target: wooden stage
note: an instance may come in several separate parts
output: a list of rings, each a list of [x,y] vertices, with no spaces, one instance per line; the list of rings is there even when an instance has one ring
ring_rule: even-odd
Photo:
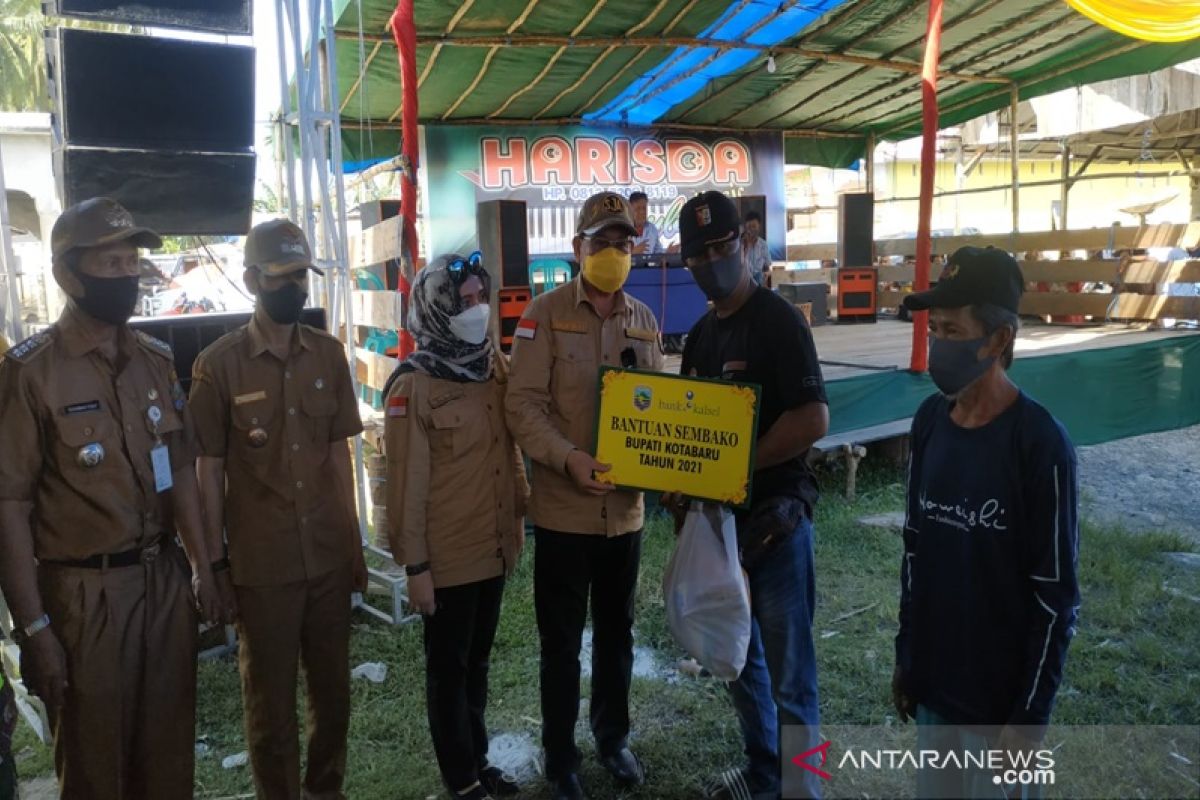
[[[890,368],[908,369],[912,340],[912,324],[882,317],[876,324],[825,324],[812,329],[825,380],[831,381],[868,374]],[[1074,327],[1033,323],[1023,320],[1016,347],[1017,359],[1074,351],[1130,345],[1196,333],[1191,331],[1155,330],[1144,324],[1134,325],[1115,323]],[[666,371],[679,372],[680,356],[668,356]]]

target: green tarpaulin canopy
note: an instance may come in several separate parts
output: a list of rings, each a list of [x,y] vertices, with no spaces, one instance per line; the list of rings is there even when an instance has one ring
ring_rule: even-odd
[[[464,0],[416,0],[420,122],[502,124],[509,122],[575,123],[597,111],[679,51],[713,44],[697,39],[731,8],[731,0]],[[738,131],[767,129],[785,132],[787,162],[845,167],[863,156],[869,135],[877,141],[908,138],[920,133],[920,63],[928,0],[847,0],[781,44],[756,51],[744,66],[711,81],[658,118],[655,125]],[[1060,0],[945,0],[940,88],[941,126],[953,125],[1009,105],[1013,85],[1023,100],[1071,86],[1157,70],[1200,56],[1200,41],[1163,45],[1127,39],[1090,21]],[[396,49],[387,27],[395,0],[338,0],[336,55],[346,161],[386,158],[397,153],[400,94]],[[765,68],[773,56],[776,71]]]

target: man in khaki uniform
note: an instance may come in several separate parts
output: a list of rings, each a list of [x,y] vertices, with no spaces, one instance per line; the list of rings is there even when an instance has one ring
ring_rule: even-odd
[[[290,221],[276,220],[254,227],[246,240],[244,281],[257,300],[252,322],[214,342],[195,361],[190,403],[201,451],[199,473],[211,539],[220,540],[223,521],[228,542],[228,559],[217,571],[217,584],[237,613],[246,735],[259,799],[342,798],[349,716],[349,634],[352,590],[365,590],[366,575],[356,511],[347,439],[363,430],[342,344],[323,331],[297,323],[307,296],[307,270],[316,270],[304,234]],[[307,685],[308,717],[307,773],[301,786],[295,690],[299,660],[303,662]]]
[[[62,797],[92,800],[184,800],[193,794],[197,622],[190,577],[206,619],[216,619],[219,602],[203,537],[191,425],[168,345],[127,327],[138,293],[138,247],[159,247],[159,236],[142,227],[115,201],[98,197],[67,209],[52,231],[53,273],[70,300],[56,325],[12,347],[0,361],[0,585],[13,615],[25,681],[46,704],[54,732],[55,763]],[[174,539],[178,529],[191,564],[191,571]]]
[[[610,469],[592,457],[600,366],[605,365],[660,371],[664,364],[657,321],[646,305],[621,291],[630,269],[635,227],[627,200],[609,191],[590,197],[579,214],[574,249],[582,271],[573,281],[533,300],[517,326],[506,407],[508,422],[519,445],[533,461],[530,514],[535,524],[535,604],[542,650],[540,672],[546,768],[557,798],[583,798],[578,776],[580,756],[573,738],[579,703],[579,655],[590,595],[593,624],[593,662],[590,722],[602,763],[624,785],[643,783],[643,768],[626,746],[629,729],[628,700],[633,659],[632,627],[643,518],[642,493],[616,489],[593,476]]]

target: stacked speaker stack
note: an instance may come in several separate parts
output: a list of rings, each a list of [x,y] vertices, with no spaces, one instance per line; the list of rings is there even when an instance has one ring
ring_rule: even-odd
[[[527,206],[523,200],[492,200],[477,204],[477,231],[479,247],[485,258],[485,265],[493,277],[492,306],[500,310],[499,329],[502,346],[506,350],[511,348],[517,324],[531,298],[529,268]]]
[[[47,33],[56,181],[64,207],[101,195],[115,198],[130,210],[139,223],[165,234],[241,235],[249,230],[254,190],[254,49],[248,46],[201,42],[156,36],[58,28]],[[251,33],[249,0],[46,0],[44,11],[58,16],[139,27],[167,27],[221,34],[247,35]]]
[[[873,234],[874,202],[872,193],[846,193],[839,197],[838,256],[837,284],[838,288],[837,310],[839,323],[875,322],[877,318],[878,271],[874,266],[874,238]]]

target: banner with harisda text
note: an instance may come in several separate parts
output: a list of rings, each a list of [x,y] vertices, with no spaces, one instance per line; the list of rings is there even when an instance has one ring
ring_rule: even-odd
[[[698,193],[715,188],[733,196],[762,196],[765,200],[764,226],[772,259],[785,258],[785,210],[783,144],[781,133],[709,134],[641,129],[534,126],[508,127],[429,125],[424,128],[424,161],[428,242],[424,252],[433,255],[450,252],[467,253],[476,248],[476,203],[499,199],[524,200],[527,210],[530,255],[570,253],[576,216],[588,195],[609,189],[626,195],[639,190],[648,194],[649,218],[659,229],[665,249],[678,241],[678,219],[685,201]]]

